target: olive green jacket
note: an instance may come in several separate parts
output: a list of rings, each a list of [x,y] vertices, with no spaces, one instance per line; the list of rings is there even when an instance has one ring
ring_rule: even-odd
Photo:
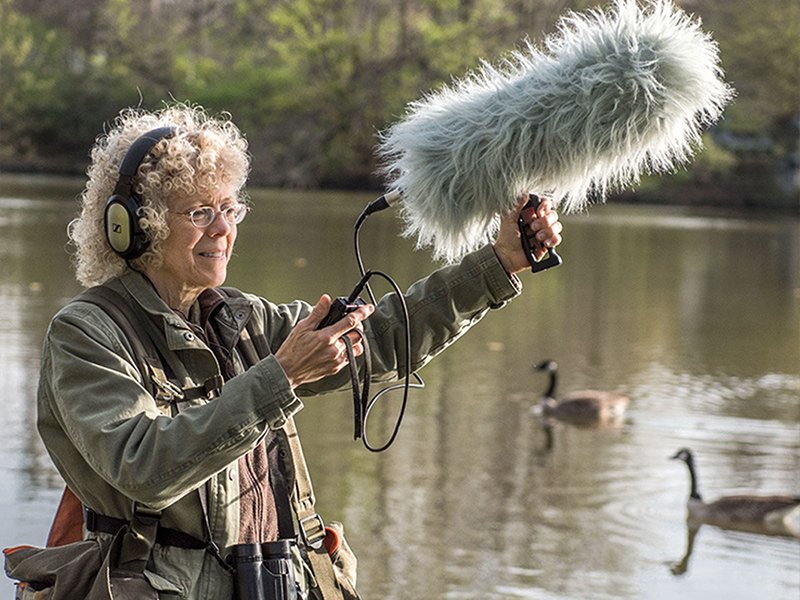
[[[269,429],[277,430],[303,406],[301,397],[349,386],[348,370],[313,384],[292,389],[275,357],[271,355],[245,371],[237,358],[239,374],[229,379],[214,400],[196,400],[173,414],[165,391],[154,397],[138,371],[130,343],[107,314],[91,303],[76,301],[67,304],[52,320],[44,343],[38,397],[38,428],[43,441],[59,473],[84,504],[100,514],[128,519],[133,500],[163,511],[162,525],[206,540],[203,511],[197,489],[208,482],[207,506],[213,540],[223,549],[238,541],[239,485],[237,459],[254,448]],[[521,292],[518,278],[506,274],[490,245],[465,257],[461,263],[441,268],[412,286],[405,295],[412,326],[412,369],[417,370],[476,323],[491,308],[498,308]],[[186,388],[200,385],[220,371],[215,355],[159,297],[150,283],[140,273],[130,270],[106,284],[141,307],[147,326],[162,332],[172,355],[167,357],[177,378]],[[169,598],[232,598],[232,580],[208,552],[156,545],[147,575],[157,590],[174,593]],[[216,316],[218,328],[234,343],[250,318],[259,320],[274,352],[297,323],[308,315],[312,306],[302,301],[278,305],[249,294],[242,298],[229,298]],[[370,345],[374,380],[390,380],[403,374],[403,333],[399,304],[391,293],[380,301],[365,327]]]

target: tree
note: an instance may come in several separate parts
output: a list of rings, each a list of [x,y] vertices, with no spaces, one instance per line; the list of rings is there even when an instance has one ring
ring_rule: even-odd
[[[0,163],[82,171],[95,134],[125,106],[155,108],[171,98],[198,103],[213,112],[229,111],[247,135],[256,159],[252,176],[256,183],[295,186],[377,186],[374,150],[378,133],[401,116],[408,103],[477,67],[482,59],[495,62],[528,38],[536,45],[553,30],[556,19],[568,9],[583,10],[598,3],[594,0],[150,0],[142,3],[125,0],[48,0],[0,0]],[[729,174],[770,170],[727,144],[725,137],[769,139],[771,150],[756,157],[759,161],[782,161],[795,152],[797,115],[800,103],[800,4],[793,0],[766,0],[758,5],[744,0],[678,0],[687,11],[695,11],[719,44],[726,75],[739,92],[735,104],[728,109],[713,152],[690,168],[687,180],[715,186]],[[729,165],[733,150],[737,164]]]

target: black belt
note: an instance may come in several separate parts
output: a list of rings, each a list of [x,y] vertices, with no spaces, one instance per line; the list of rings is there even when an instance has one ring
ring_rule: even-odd
[[[187,533],[177,530],[163,527],[159,525],[157,531],[155,542],[162,545],[177,547],[187,549],[203,549],[207,548],[208,544]],[[99,514],[91,509],[85,508],[84,513],[86,528],[88,531],[115,534],[124,526],[128,524],[128,521]]]

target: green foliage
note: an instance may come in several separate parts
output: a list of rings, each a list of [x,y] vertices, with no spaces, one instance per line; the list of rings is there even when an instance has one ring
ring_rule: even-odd
[[[582,10],[594,4],[591,0],[179,0],[138,3],[127,0],[47,0],[0,0],[0,165],[78,171],[84,168],[94,136],[125,106],[157,107],[172,98],[201,104],[213,112],[227,111],[247,134],[255,160],[253,178],[256,183],[296,186],[376,186],[374,152],[377,134],[401,115],[407,103],[478,66],[480,59],[496,62],[527,37],[537,44],[567,9]],[[767,136],[776,144],[772,156],[783,159],[797,151],[795,139],[786,127],[800,108],[800,6],[795,0],[707,0],[695,2],[680,2],[697,13],[719,44],[726,73],[738,91],[738,99],[728,112],[722,127],[739,135]],[[697,185],[717,185],[750,158],[709,144],[684,176]]]
[[[760,2],[732,2],[728,0],[707,0],[697,5],[704,24],[714,35],[718,42],[726,75],[738,92],[737,100],[727,113],[730,128],[745,131],[764,131],[775,120],[797,113],[800,108],[800,3],[793,0],[764,0]]]
[[[68,41],[58,32],[49,28],[12,10],[8,0],[0,0],[0,71],[3,83],[0,87],[0,129],[3,133],[4,142],[0,151],[5,156],[18,156],[23,159],[28,158],[35,152],[48,130],[47,118],[48,110],[57,101],[58,91],[64,85],[63,70],[60,65]]]

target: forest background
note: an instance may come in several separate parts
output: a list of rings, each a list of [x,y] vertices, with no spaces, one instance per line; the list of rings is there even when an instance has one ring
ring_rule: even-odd
[[[408,103],[477,67],[482,59],[495,63],[527,40],[539,45],[565,11],[599,6],[596,0],[125,0],[0,0],[0,171],[81,175],[88,165],[88,148],[122,107],[157,108],[171,100],[194,102],[214,113],[226,111],[247,135],[253,157],[252,185],[319,188],[380,189],[375,152],[378,133],[402,116]],[[800,210],[800,2],[796,0],[682,0],[675,3],[697,17],[719,45],[725,75],[738,94],[722,121],[705,135],[704,148],[693,163],[669,177],[646,178],[627,198],[634,201],[763,206]]]

